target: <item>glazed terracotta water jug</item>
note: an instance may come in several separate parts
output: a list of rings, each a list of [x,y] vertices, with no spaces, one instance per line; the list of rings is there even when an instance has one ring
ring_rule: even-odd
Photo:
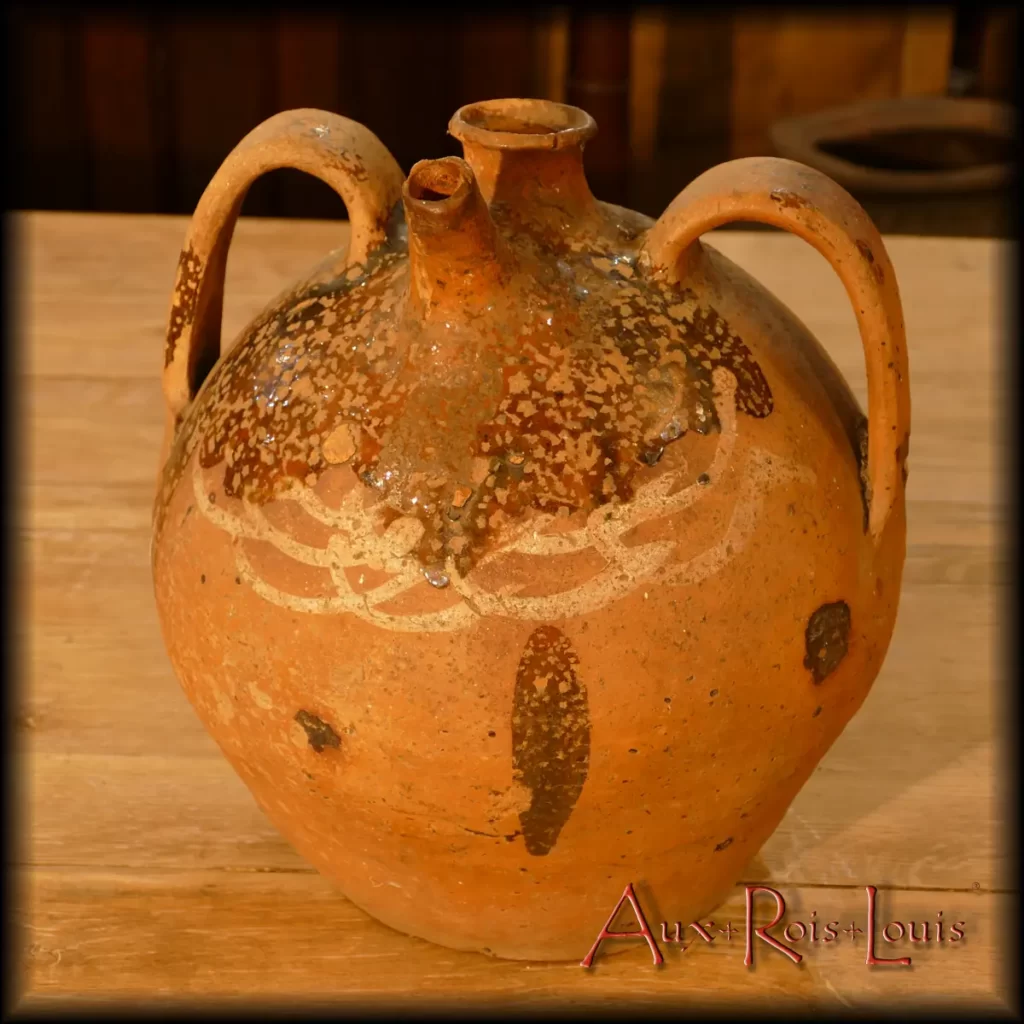
[[[208,186],[191,221],[174,288],[163,381],[168,421],[154,513],[153,570],[162,629],[177,677],[206,727],[279,831],[358,906],[397,930],[451,947],[519,959],[580,960],[629,881],[643,887],[684,922],[712,910],[727,894],[865,697],[881,666],[895,622],[905,550],[904,488],[909,434],[908,362],[897,282],[879,234],[855,200],[819,172],[780,158],[740,159],[709,170],[685,188],[658,221],[594,199],[583,174],[582,148],[596,126],[583,110],[543,100],[502,100],[463,106],[449,124],[466,157],[420,161],[406,177],[370,130],[334,114],[305,109],[275,115],[238,144]],[[285,165],[316,175],[340,193],[350,214],[351,237],[226,344],[219,337],[226,256],[244,193],[258,175]],[[868,372],[868,420],[825,352],[792,313],[700,236],[737,219],[791,230],[820,251],[842,279],[860,325]]]

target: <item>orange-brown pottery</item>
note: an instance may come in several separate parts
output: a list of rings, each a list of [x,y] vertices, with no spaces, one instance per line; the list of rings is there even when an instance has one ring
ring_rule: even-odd
[[[907,355],[897,282],[879,234],[855,200],[818,171],[775,157],[737,160],[709,170],[684,189],[658,221],[595,200],[583,175],[582,149],[595,124],[584,111],[543,100],[500,100],[463,107],[449,125],[466,157],[419,162],[407,178],[369,130],[334,114],[304,109],[274,116],[239,143],[206,189],[190,227],[175,283],[163,377],[168,416],[154,512],[153,572],[164,637],[177,676],[206,727],[280,832],[356,904],[395,929],[452,947],[519,959],[582,959],[628,881],[673,899],[673,916],[690,921],[722,901],[870,690],[894,629],[905,550],[904,492],[910,416]],[[352,240],[271,304],[229,344],[220,344],[225,257],[244,194],[257,175],[287,165],[323,178],[348,204]],[[817,248],[841,277],[858,319],[866,356],[870,414],[867,420],[832,362],[796,316],[699,236],[735,219],[791,230]]]

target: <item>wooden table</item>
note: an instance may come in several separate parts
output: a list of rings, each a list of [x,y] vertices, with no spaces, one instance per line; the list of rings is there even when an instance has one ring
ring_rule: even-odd
[[[965,922],[960,943],[881,944],[881,955],[913,955],[913,967],[866,967],[864,934],[795,946],[806,955],[800,965],[758,943],[754,968],[743,967],[743,888],[712,916],[740,933],[665,951],[665,965],[657,969],[642,942],[585,970],[576,965],[504,962],[450,951],[392,932],[353,907],[281,840],[205,733],[172,676],[160,639],[149,570],[150,505],[163,417],[159,384],[165,316],[185,220],[161,217],[35,214],[17,216],[22,410],[21,536],[26,557],[19,600],[26,686],[19,695],[16,762],[28,816],[20,852],[24,951],[23,1005],[149,999],[259,998],[260,1003],[397,1002],[410,1006],[663,1004],[689,1011],[696,1006],[815,1007],[835,1010],[872,1004],[1006,1007],[1004,968],[1013,960],[1014,871],[1005,854],[1000,731],[1005,674],[996,644],[1005,589],[1001,352],[1007,242],[892,237],[887,241],[903,292],[910,345],[914,403],[909,500],[909,550],[898,626],[887,661],[869,699],[799,796],[776,833],[748,867],[744,881],[770,881],[787,899],[790,920],[866,924],[866,884],[879,887],[879,926],[897,920]],[[725,232],[713,242],[791,305],[826,345],[864,402],[864,368],[853,316],[838,279],[810,247],[781,233]],[[340,223],[242,220],[229,262],[225,321],[229,335],[319,256],[344,242]],[[658,896],[671,916],[672,893]]]

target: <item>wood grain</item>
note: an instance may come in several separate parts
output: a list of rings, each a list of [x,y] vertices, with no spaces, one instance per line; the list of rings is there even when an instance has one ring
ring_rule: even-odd
[[[874,690],[747,871],[744,882],[770,882],[785,894],[794,919],[866,921],[864,885],[879,885],[884,921],[965,920],[964,943],[887,946],[882,955],[913,955],[913,970],[865,966],[863,939],[812,946],[800,966],[762,945],[753,970],[743,967],[743,937],[665,951],[666,965],[656,970],[642,944],[599,959],[592,973],[567,964],[512,964],[448,951],[399,935],[369,919],[302,862],[267,822],[188,706],[164,655],[149,577],[149,516],[162,418],[159,393],[160,345],[184,218],[35,214],[19,217],[22,448],[20,626],[22,675],[15,734],[25,827],[20,850],[23,1008],[57,1007],[79,999],[98,1006],[125,999],[278,1000],[304,1004],[555,1007],[659,1006],[824,1009],[963,1004],[995,1010],[1006,1004],[1004,977],[1016,867],[1005,856],[1000,720],[1005,669],[997,657],[1006,585],[1002,358],[1006,244],[972,240],[887,238],[904,298],[914,384],[914,436],[908,498],[908,559],[897,631]],[[863,401],[863,361],[852,313],[838,280],[813,250],[787,235],[736,231],[710,240],[794,308],[824,343]],[[271,222],[242,218],[229,261],[224,327],[231,336],[273,295],[327,251],[346,244],[346,224],[335,222]],[[741,889],[712,918],[742,924]],[[671,921],[673,893],[657,893],[657,909]]]
[[[649,165],[654,158],[657,138],[658,111],[665,74],[665,58],[667,37],[666,14],[660,9],[636,11],[632,17],[630,68],[630,148],[635,165]]]
[[[666,962],[658,968],[642,940],[612,940],[600,949],[589,972],[574,963],[516,963],[445,950],[391,931],[350,904],[317,874],[263,872],[227,873],[193,868],[159,875],[121,870],[76,871],[35,869],[25,876],[28,985],[39,996],[72,992],[89,997],[251,997],[368,1003],[543,1008],[565,1005],[595,1009],[618,1004],[665,1006],[666,997],[684,1008],[770,1005],[775,1010],[860,1008],[884,1001],[887,1009],[960,1004],[993,1010],[1006,1004],[994,993],[1008,897],[989,893],[879,892],[878,932],[891,921],[929,925],[930,944],[878,943],[877,956],[911,955],[911,969],[865,966],[866,894],[862,888],[799,888],[787,890],[785,924],[799,920],[807,926],[814,911],[821,937],[829,920],[838,934],[831,944],[793,941],[792,946],[804,959],[798,965],[758,941],[751,968],[744,967],[744,898],[742,890],[711,916],[710,944],[695,935],[685,950],[660,940],[660,919],[639,899]],[[960,921],[965,939],[957,944],[934,942],[939,910],[948,926]],[[755,925],[770,924],[773,901],[763,895],[755,905]],[[673,936],[672,903],[667,897],[664,912]],[[622,894],[609,892],[609,913]],[[862,930],[851,937],[842,930],[852,925]],[[618,927],[628,926],[631,917],[624,913]],[[784,942],[781,927],[771,932]]]
[[[157,144],[151,105],[152,24],[145,16],[89,13],[85,16],[82,31],[84,102],[93,178],[93,202],[97,208],[140,212],[160,208]]]
[[[977,75],[974,91],[978,95],[1013,102],[1019,46],[1019,11],[1016,5],[986,9],[979,47]]]
[[[60,11],[26,5],[9,5],[10,19],[5,26],[10,31],[7,53],[11,85],[23,85],[17,92],[17,101],[9,104],[12,153],[19,155],[9,163],[16,182],[15,205],[25,209],[44,209],[65,206],[88,209],[92,202],[92,180],[85,98],[82,91],[83,55],[80,9]]]
[[[208,182],[235,144],[275,111],[274,77],[275,67],[274,22],[267,13],[257,13],[241,20],[219,12],[195,9],[174,17],[170,25],[174,128],[178,148],[177,209],[193,210]],[[276,211],[274,180],[265,178],[253,184],[243,208],[246,212],[268,216]]]
[[[276,90],[274,112],[293,109],[312,108],[335,112],[345,110],[345,103],[342,94],[341,46],[342,16],[325,11],[315,13],[284,11],[276,14],[273,32],[276,49]],[[274,173],[279,214],[292,217],[345,216],[344,205],[330,187],[315,177],[286,167]]]
[[[630,91],[632,44],[632,16],[628,8],[590,11],[578,7],[570,16],[566,102],[587,111],[600,128],[587,144],[584,160],[588,181],[595,194],[603,197],[609,202],[621,205],[629,201],[628,191],[633,160],[630,127],[631,101]]]
[[[412,8],[399,19],[391,11],[280,8],[224,18],[213,8],[190,7],[78,14],[22,4],[11,19],[15,103],[12,108],[17,208],[190,211],[222,157],[261,119],[296,105],[323,106],[365,123],[389,145],[401,165],[458,150],[445,135],[446,122],[459,104],[504,95],[566,96],[570,9],[566,6],[530,11],[486,9],[462,15]],[[769,151],[768,128],[776,118],[870,98],[941,93],[952,56],[953,18],[950,9],[775,11],[675,8],[661,5],[638,9],[633,15],[629,134],[634,150],[632,205],[652,212],[663,207],[692,177],[727,157]],[[983,95],[1011,98],[1016,26],[1010,8],[988,12],[979,44],[977,87]],[[338,217],[332,193],[285,171],[255,185],[247,213]],[[602,132],[613,130],[595,105]]]
[[[534,62],[538,76],[538,97],[565,103],[567,72],[569,12],[564,8],[547,8],[536,20],[535,51]]]
[[[650,216],[657,216],[689,181],[713,165],[729,159],[732,76],[732,26],[729,14],[714,10],[666,6],[637,13],[634,32],[633,93],[631,100],[634,136],[638,136],[642,147],[634,170],[631,205]]]
[[[540,47],[539,38],[543,37],[550,47],[552,25],[538,18],[523,17],[523,13],[510,9],[503,12],[467,17],[462,24],[459,56],[455,63],[458,85],[454,106],[441,117],[439,128],[444,127],[457,107],[492,97],[535,96],[549,72],[546,59],[548,52]],[[456,144],[452,152],[460,150]]]
[[[902,48],[900,82],[900,94],[904,96],[944,95],[948,87],[952,60],[955,20],[953,7],[935,9],[927,8],[911,9],[907,12]]]
[[[867,9],[859,10],[799,10],[742,12],[735,16],[732,43],[732,59],[731,156],[765,155],[772,152],[768,129],[775,120],[843,105],[856,100],[879,99],[899,95],[906,13],[898,9]]]

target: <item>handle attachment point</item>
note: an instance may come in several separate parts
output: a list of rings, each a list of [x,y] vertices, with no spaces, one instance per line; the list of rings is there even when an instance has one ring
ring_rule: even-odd
[[[869,533],[877,543],[904,487],[910,428],[909,370],[902,308],[893,268],[877,228],[852,196],[820,171],[789,160],[767,156],[732,160],[700,175],[676,197],[649,232],[639,260],[652,276],[675,284],[685,277],[689,260],[704,233],[733,221],[751,221],[779,227],[801,237],[824,255],[841,279],[854,309],[865,353],[868,388],[867,468],[864,474]]]
[[[351,225],[349,265],[364,264],[370,254],[386,240],[389,223],[400,199],[404,174],[386,148],[368,128],[338,115],[310,108],[280,112],[257,126],[229,154],[203,192],[192,219],[178,265],[167,330],[162,384],[168,415],[165,455],[177,426],[201,384],[221,354],[221,317],[227,253],[246,192],[257,178],[271,170],[287,167],[303,170],[328,184],[344,200]]]

